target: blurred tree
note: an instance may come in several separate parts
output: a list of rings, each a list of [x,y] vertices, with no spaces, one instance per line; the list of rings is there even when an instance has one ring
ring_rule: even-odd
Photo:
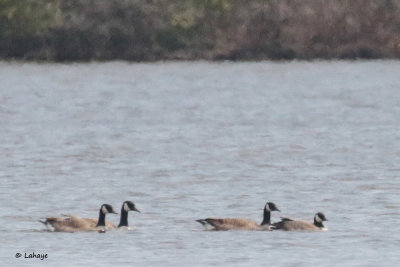
[[[44,46],[44,37],[46,34],[48,29],[56,23],[57,19],[59,2],[52,0],[0,0],[0,56],[17,57],[23,57],[33,50],[37,50]]]

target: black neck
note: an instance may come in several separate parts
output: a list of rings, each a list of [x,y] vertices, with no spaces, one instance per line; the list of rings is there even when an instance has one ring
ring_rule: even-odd
[[[98,222],[96,226],[105,226],[105,215],[102,211],[102,209],[100,209]]]
[[[122,227],[124,226],[128,227],[128,213],[126,210],[125,212],[124,205],[121,209],[120,223],[119,223],[118,227]]]
[[[322,222],[323,221],[319,222],[317,221],[315,217],[314,219],[314,225],[318,227],[323,228],[324,226]]]
[[[264,215],[263,220],[261,224],[262,225],[271,224],[271,212],[269,211],[265,208],[264,209]]]

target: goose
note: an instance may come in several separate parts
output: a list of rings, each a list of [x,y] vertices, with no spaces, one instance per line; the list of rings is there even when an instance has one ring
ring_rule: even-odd
[[[44,224],[51,230],[58,232],[66,232],[89,231],[97,231],[106,228],[105,217],[107,213],[119,214],[114,211],[112,206],[108,204],[104,204],[100,206],[99,214],[99,218],[93,223],[92,219],[84,218],[77,217],[73,215],[65,215],[65,217],[50,217],[43,221],[38,221]]]
[[[140,213],[140,212],[136,207],[134,203],[130,201],[124,201],[121,208],[120,222],[118,226],[110,222],[106,222],[105,225],[106,229],[110,230],[113,229],[120,229],[125,228],[129,229],[128,222],[128,212],[131,211],[135,211]],[[94,228],[97,223],[97,219],[87,218],[82,218],[85,220],[89,223],[90,223]]]
[[[129,228],[128,223],[128,212],[131,211],[135,211],[140,213],[140,210],[138,210],[133,202],[129,201],[124,201],[121,208],[121,213],[120,222],[118,226],[118,228],[122,228],[124,227]]]
[[[291,231],[326,231],[329,229],[324,227],[323,222],[323,221],[327,221],[326,217],[325,216],[322,212],[317,212],[314,217],[314,222],[303,221],[297,220],[293,220],[289,218],[281,217],[281,221],[273,224],[273,227],[277,230],[282,229],[280,230]]]
[[[234,218],[210,218],[195,220],[203,225],[206,229],[215,230],[256,230],[260,231],[265,230],[272,230],[273,228],[271,225],[271,211],[280,211],[275,204],[271,202],[267,202],[264,208],[264,215],[263,220],[260,225],[255,221],[250,219]]]

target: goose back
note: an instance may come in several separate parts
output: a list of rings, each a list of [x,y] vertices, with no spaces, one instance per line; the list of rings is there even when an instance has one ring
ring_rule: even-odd
[[[89,231],[93,229],[97,225],[93,225],[89,222],[83,219],[75,216],[69,216],[67,217],[52,217],[46,218],[45,222],[41,221],[41,222],[45,224],[47,226],[52,230],[56,232],[68,232],[85,231]]]
[[[260,231],[267,230],[272,230],[270,223],[270,219],[271,211],[279,211],[275,204],[271,202],[267,202],[264,208],[264,213],[263,220],[261,224],[259,224],[255,221],[250,219],[238,218],[211,218],[196,220],[200,223],[207,229],[216,230],[254,230]]]
[[[66,232],[89,231],[96,231],[100,228],[107,229],[107,225],[113,228],[112,224],[107,224],[105,221],[105,217],[107,213],[117,213],[113,209],[111,205],[107,204],[103,204],[100,209],[99,214],[99,220],[88,218],[82,218],[72,215],[65,215],[62,217],[49,217],[44,221],[39,221],[44,224],[51,230],[57,232]]]
[[[93,228],[97,226],[98,222],[98,220],[97,219],[89,218],[80,218],[83,220],[87,223]],[[106,221],[105,224],[105,228],[108,230],[117,229],[117,226],[114,224],[110,222]]]
[[[208,218],[204,220],[204,221],[216,229],[213,230],[231,230],[236,229],[241,230],[239,229],[248,230],[259,230],[261,229],[259,224],[253,220],[240,218]]]
[[[327,220],[324,215],[324,214],[319,212],[315,214],[314,218],[314,222],[305,221],[301,220],[293,220],[289,218],[281,217],[281,221],[273,224],[274,229],[280,230],[279,229],[287,231],[324,231],[328,230],[324,226],[322,222]]]

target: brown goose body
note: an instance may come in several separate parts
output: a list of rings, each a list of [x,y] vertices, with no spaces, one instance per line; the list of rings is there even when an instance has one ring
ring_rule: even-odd
[[[293,220],[289,218],[282,218],[281,222],[275,223],[274,222],[273,227],[278,230],[293,231],[327,231],[328,229],[324,227],[323,223],[322,222],[327,220],[324,215],[324,214],[319,212],[315,214],[314,218],[314,222],[305,221],[301,220]]]
[[[108,223],[105,223],[105,215],[108,213],[117,213],[113,209],[111,205],[103,204],[100,209],[99,214],[99,220],[88,218],[82,218],[72,215],[67,215],[63,217],[49,217],[44,221],[40,221],[53,231],[58,232],[66,232],[89,231],[95,231],[109,229],[114,229],[112,224]]]
[[[206,229],[218,231],[231,230],[246,230],[261,231],[272,230],[270,219],[271,211],[280,211],[273,202],[268,202],[264,208],[264,216],[263,220],[261,224],[259,224],[255,221],[250,219],[238,218],[210,218],[197,220],[197,222],[201,223]]]
[[[98,219],[88,218],[77,218],[83,220],[87,223],[91,225],[90,226],[94,228],[95,227],[96,227],[98,223]],[[108,230],[117,229],[118,227],[114,224],[110,222],[105,222],[105,226],[106,230]],[[72,217],[74,217],[73,215]],[[71,215],[70,216],[71,218]]]
[[[265,225],[265,226],[259,224],[255,221],[250,219],[238,218],[208,218],[204,220],[198,220],[199,222],[203,224],[201,221],[204,221],[204,223],[207,223],[213,227],[215,228],[211,230],[217,230],[215,231],[224,230],[254,230],[258,231],[265,230],[271,230],[269,225]]]
[[[74,216],[69,216],[67,217],[50,217],[45,219],[47,220],[43,222],[46,226],[50,226],[55,232],[66,232],[87,231],[94,230],[96,223],[94,226],[83,218],[81,218]]]

